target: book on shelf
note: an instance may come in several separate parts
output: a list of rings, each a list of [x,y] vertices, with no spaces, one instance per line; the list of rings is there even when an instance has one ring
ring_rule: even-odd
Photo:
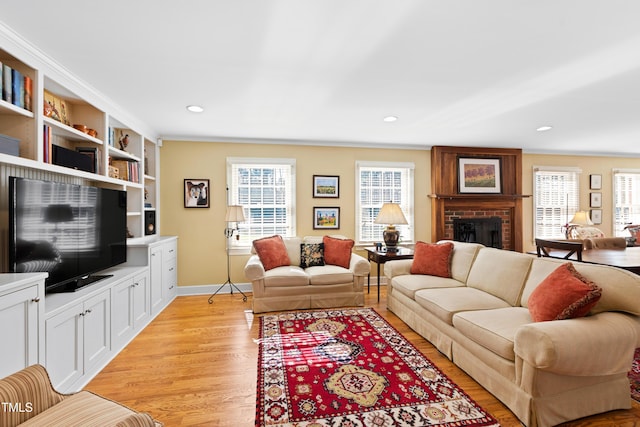
[[[12,69],[12,104],[18,107],[24,108],[24,81],[22,73],[16,69]]]
[[[118,175],[119,179],[128,181],[138,183],[140,182],[139,175],[139,162],[131,160],[117,159],[111,158],[110,165],[118,170]]]
[[[44,125],[43,136],[43,162],[51,164],[52,162],[52,142],[53,136],[51,127],[47,125]]]
[[[33,85],[32,80],[29,76],[25,75],[24,78],[24,108],[29,111],[33,111],[32,106],[32,93]]]
[[[11,67],[6,64],[3,64],[3,89],[2,96],[5,101],[12,103],[12,86],[13,88],[12,80],[12,76]]]
[[[2,62],[0,60],[0,99],[4,99],[3,88],[4,80],[3,75],[3,71],[4,67]]]

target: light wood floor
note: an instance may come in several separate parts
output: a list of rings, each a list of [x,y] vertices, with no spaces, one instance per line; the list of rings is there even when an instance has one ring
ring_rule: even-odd
[[[258,336],[258,318],[251,313],[251,295],[245,304],[238,295],[218,294],[211,305],[207,303],[208,296],[179,297],[168,307],[96,377],[87,385],[87,389],[141,411],[148,412],[167,426],[229,426],[238,427],[254,425],[257,375],[256,371],[258,347],[255,341]],[[374,308],[479,404],[494,416],[505,427],[521,425],[511,412],[394,315],[386,310],[386,295],[383,287],[381,300],[378,304],[374,288],[365,298],[365,305]],[[616,411],[565,424],[564,426],[640,426],[640,404],[634,402],[633,409],[625,411]]]

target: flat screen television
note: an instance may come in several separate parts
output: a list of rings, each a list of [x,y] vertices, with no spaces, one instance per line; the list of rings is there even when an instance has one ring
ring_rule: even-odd
[[[127,215],[127,199],[125,191],[87,186],[14,177],[9,178],[9,266],[12,272],[49,272],[45,284],[45,293],[75,291],[108,276],[96,273],[126,261]]]

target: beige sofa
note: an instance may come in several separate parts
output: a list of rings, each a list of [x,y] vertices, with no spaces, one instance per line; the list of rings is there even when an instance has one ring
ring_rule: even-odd
[[[300,309],[337,307],[344,306],[364,306],[363,284],[370,271],[370,263],[360,255],[352,253],[349,262],[349,267],[345,268],[337,265],[314,266],[305,268],[300,268],[300,244],[305,243],[311,244],[322,242],[323,236],[310,236],[308,237],[287,237],[283,238],[290,261],[290,265],[277,267],[266,271],[255,250],[245,266],[244,274],[251,283],[253,292],[253,313]],[[333,236],[339,238],[343,236]]]
[[[154,420],[149,414],[137,412],[122,405],[87,391],[83,391],[72,394],[62,394],[55,391],[52,386],[48,375],[44,367],[40,365],[33,365],[0,380],[0,399],[2,406],[0,413],[0,426],[4,427],[27,426],[40,426],[45,427],[64,426],[101,427],[159,427],[164,425]]]
[[[535,288],[556,268],[567,261],[484,247],[478,244],[455,242],[450,264],[451,278],[411,274],[412,259],[386,262],[385,272],[390,284],[388,290],[388,308],[500,400],[527,426],[548,426],[610,410],[631,408],[630,388],[627,376],[633,360],[634,349],[640,345],[640,276],[614,267],[574,262],[576,271],[602,288],[601,298],[586,317],[561,320],[534,322],[528,308],[528,301]]]

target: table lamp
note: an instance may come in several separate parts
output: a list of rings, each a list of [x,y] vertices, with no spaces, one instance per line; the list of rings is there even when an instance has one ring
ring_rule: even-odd
[[[577,211],[569,222],[566,228],[566,237],[567,239],[571,238],[572,231],[576,228],[581,226],[588,225],[594,225],[586,211]]]
[[[393,252],[397,251],[397,246],[399,239],[399,232],[395,227],[396,224],[406,224],[408,223],[399,205],[395,203],[390,202],[388,203],[384,203],[378,215],[374,221],[375,224],[387,224],[387,228],[383,232],[383,237],[387,252]]]

